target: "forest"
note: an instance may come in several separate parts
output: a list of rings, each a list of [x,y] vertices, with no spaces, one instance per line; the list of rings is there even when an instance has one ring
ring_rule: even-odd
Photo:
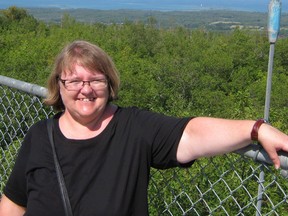
[[[51,70],[55,57],[63,46],[72,41],[78,39],[88,40],[100,46],[112,57],[120,74],[121,80],[121,89],[119,97],[116,103],[122,106],[137,106],[154,111],[177,116],[210,116],[240,119],[247,118],[256,119],[264,115],[265,94],[268,63],[270,45],[265,31],[253,31],[237,29],[224,33],[211,32],[204,29],[189,29],[182,27],[163,29],[155,26],[155,19],[148,24],[128,21],[122,24],[84,23],[78,22],[69,15],[65,15],[60,24],[47,23],[37,20],[25,10],[15,7],[2,11],[0,18],[0,55],[1,61],[0,68],[1,74],[10,77],[44,86]],[[287,38],[279,38],[275,46],[275,50],[271,102],[271,122],[286,131],[285,119],[287,115],[288,70],[288,47]]]
[[[0,20],[0,74],[6,76],[42,86],[46,86],[46,81],[52,68],[55,57],[66,44],[78,39],[90,41],[98,45],[112,57],[119,72],[121,80],[119,99],[114,102],[120,106],[136,106],[153,111],[175,116],[208,116],[237,119],[257,119],[263,117],[264,111],[269,53],[270,46],[266,31],[259,31],[237,28],[226,32],[209,31],[205,28],[198,27],[194,29],[177,26],[173,28],[158,28],[156,19],[152,18],[146,23],[138,21],[127,21],[123,23],[106,24],[98,22],[92,23],[79,22],[68,14],[64,15],[60,23],[42,21],[29,14],[25,9],[11,7],[1,11]],[[288,134],[288,126],[286,122],[288,99],[288,38],[280,37],[275,46],[270,116],[270,123]],[[203,188],[208,188],[210,179],[200,178],[198,184],[203,184]],[[229,164],[223,163],[222,158],[217,158],[221,169],[231,169]],[[250,174],[250,169],[242,168],[248,164],[238,164],[241,172]],[[244,191],[243,196],[237,196],[245,204],[249,198]],[[219,176],[206,168],[208,174],[217,180]],[[203,166],[197,169],[195,164],[192,172],[203,172]],[[279,199],[280,195],[275,193],[270,199],[274,200]],[[256,180],[248,183],[257,187]],[[215,197],[211,195],[211,202],[216,203]],[[161,180],[163,174],[156,173]],[[234,211],[233,206],[229,203],[230,209]],[[197,191],[190,194],[197,196]],[[288,180],[283,179],[283,185]],[[288,210],[281,209],[283,213]],[[199,209],[204,207],[199,204]]]

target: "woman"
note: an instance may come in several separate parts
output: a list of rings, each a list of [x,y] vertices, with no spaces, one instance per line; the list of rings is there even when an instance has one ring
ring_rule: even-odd
[[[240,120],[229,120],[203,117],[191,118],[179,118],[169,117],[131,107],[127,108],[118,107],[111,102],[117,97],[119,82],[118,73],[110,57],[97,46],[85,41],[75,41],[64,48],[57,58],[54,69],[49,79],[48,86],[49,93],[45,102],[60,111],[53,119],[56,150],[64,177],[74,215],[148,215],[147,190],[150,166],[161,169],[179,166],[190,166],[196,158],[218,155],[227,153],[243,147],[251,143],[251,139],[258,139],[278,169],[280,162],[277,154],[278,150],[288,151],[288,136],[262,121]],[[51,147],[49,143],[46,126],[47,120],[43,120],[32,126],[26,136],[18,156],[15,166],[4,190],[4,194],[0,204],[0,216],[36,215],[64,216],[64,210],[55,171]]]

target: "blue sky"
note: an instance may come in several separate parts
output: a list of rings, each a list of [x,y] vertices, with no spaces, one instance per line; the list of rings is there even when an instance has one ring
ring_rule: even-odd
[[[137,9],[160,10],[187,10],[210,9],[232,9],[253,11],[257,11],[266,12],[270,0],[156,0],[90,0],[5,0],[5,2],[2,0],[0,3],[0,8],[6,8],[12,5],[15,5],[19,7],[49,7],[72,8],[82,8],[105,9]],[[288,1],[282,1],[282,11],[287,11],[288,7]]]

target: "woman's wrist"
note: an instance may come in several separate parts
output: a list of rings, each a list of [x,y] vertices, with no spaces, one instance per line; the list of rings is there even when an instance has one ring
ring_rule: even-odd
[[[268,123],[268,121],[266,119],[262,118],[260,119],[259,119],[254,123],[251,133],[251,140],[254,141],[258,142],[258,133],[260,128],[263,123]]]

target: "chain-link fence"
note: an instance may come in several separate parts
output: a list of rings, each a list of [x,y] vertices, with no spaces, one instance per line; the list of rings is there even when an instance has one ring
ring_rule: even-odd
[[[288,187],[285,169],[281,172],[277,171],[269,165],[270,161],[258,145],[252,145],[246,149],[237,152],[238,154],[233,153],[211,158],[206,158],[196,161],[194,165],[190,168],[180,169],[158,170],[152,169],[149,187],[149,209],[150,215],[245,215],[288,215],[287,190]],[[2,191],[13,166],[14,160],[22,140],[28,129],[32,124],[39,120],[53,115],[53,111],[51,107],[44,106],[41,98],[45,96],[46,89],[42,87],[0,76],[0,145],[1,143],[0,152],[1,156],[0,163],[0,194]],[[281,167],[287,169],[287,158],[284,153],[281,157],[282,163]],[[254,160],[262,161],[263,164],[255,162]]]

